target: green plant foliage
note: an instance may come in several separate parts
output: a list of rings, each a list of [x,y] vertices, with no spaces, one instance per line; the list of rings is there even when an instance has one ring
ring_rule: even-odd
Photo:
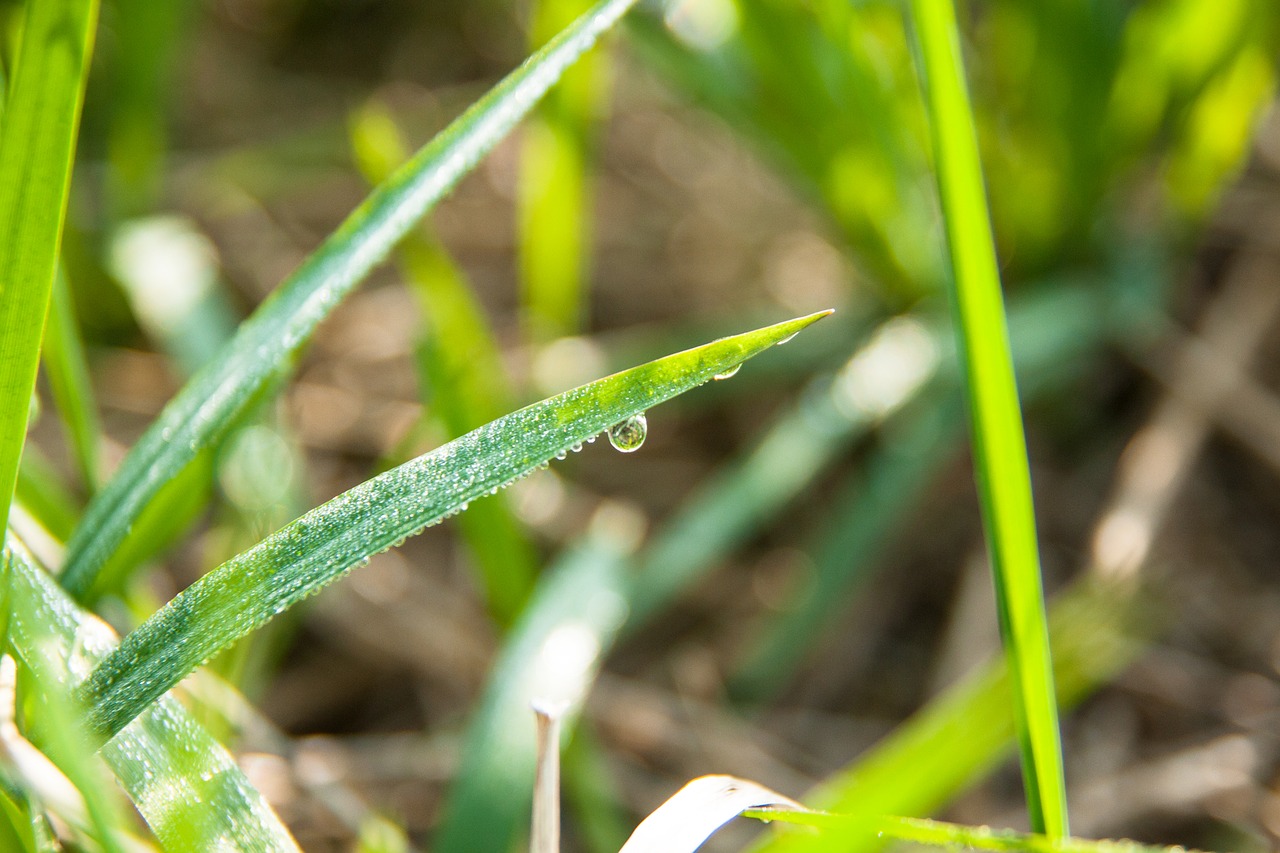
[[[4,529],[17,477],[35,379],[42,335],[57,264],[62,226],[66,208],[81,105],[98,6],[96,1],[33,0],[28,4],[17,65],[7,91],[0,133],[0,529]]]
[[[160,695],[217,652],[375,554],[480,499],[630,417],[705,382],[771,346],[782,343],[822,316],[823,312],[711,343],[590,383],[504,417],[363,484],[317,508],[201,578],[123,640],[121,648],[97,668],[83,689],[92,732],[105,739],[117,732]]]
[[[995,587],[1000,628],[1009,662],[1027,801],[1033,829],[1054,838],[1068,835],[1062,758],[1028,460],[996,258],[971,108],[960,54],[955,12],[950,0],[914,0],[912,7],[920,48],[939,187],[952,264],[953,305],[971,420],[976,475]]]
[[[163,697],[101,748],[101,756],[167,851],[228,849],[297,851],[295,843],[262,797],[250,784],[231,756],[171,697]],[[55,673],[68,693],[80,683],[94,663],[108,656],[115,644],[114,634],[104,623],[81,610],[35,562],[21,545],[10,538],[5,554],[5,581],[9,606],[8,636],[11,652],[26,661],[48,658],[63,669]]]
[[[67,564],[59,580],[79,599],[92,595],[102,567],[127,536],[131,524],[161,488],[205,448],[219,440],[270,386],[290,371],[296,357],[318,325],[437,201],[456,185],[534,104],[559,75],[632,5],[634,0],[605,0],[486,94],[367,198],[328,239],[276,291],[240,328],[228,348],[186,385],[136,443],[118,471],[91,503],[68,544]]]

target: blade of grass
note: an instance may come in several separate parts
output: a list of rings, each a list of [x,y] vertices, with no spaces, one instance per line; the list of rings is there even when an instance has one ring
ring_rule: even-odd
[[[785,690],[804,654],[836,623],[859,583],[866,580],[885,545],[895,538],[943,464],[959,449],[964,417],[960,378],[953,363],[945,362],[940,374],[910,407],[881,428],[881,442],[870,454],[859,478],[848,483],[819,535],[803,551],[814,556],[810,579],[777,608],[777,615],[756,633],[756,643],[731,682],[734,693],[748,701],[763,701]],[[1097,283],[1058,282],[1032,300],[1022,299],[1011,310],[1011,335],[1017,376],[1029,400],[1044,397],[1085,373],[1108,337],[1095,318],[1109,313],[1109,301],[1096,297]]]
[[[442,247],[423,228],[404,239],[397,255],[422,312],[423,331],[418,350],[419,367],[430,404],[427,416],[438,420],[451,440],[513,409],[514,399],[492,329],[465,276]],[[533,588],[537,567],[536,554],[503,497],[481,503],[459,519],[459,526],[476,561],[491,612],[503,625],[511,624]],[[352,146],[363,173],[371,182],[381,180],[406,158],[406,149],[391,114],[372,103],[359,112],[352,125]]]
[[[486,94],[367,198],[243,325],[230,345],[180,391],[129,453],[116,475],[94,499],[68,545],[67,564],[60,578],[76,598],[87,598],[94,589],[99,570],[126,537],[131,523],[165,482],[177,475],[201,449],[218,440],[269,386],[290,371],[297,354],[318,325],[436,202],[446,194],[512,127],[580,54],[584,53],[636,0],[604,0]]]
[[[172,697],[163,697],[102,748],[101,755],[165,849],[176,851],[213,850],[297,851],[297,846],[259,792],[254,789],[232,758]],[[6,551],[10,641],[13,652],[24,659],[51,650],[40,640],[53,639],[52,654],[64,663],[68,687],[83,680],[92,664],[108,655],[115,644],[115,634],[103,622],[79,609],[47,573],[41,570],[23,546],[11,537]]]
[[[70,290],[63,273],[59,271],[55,277],[42,354],[51,390],[69,440],[86,492],[90,494],[97,489],[99,479],[98,444],[101,433],[83,345],[78,328]]]
[[[1069,835],[1058,721],[1027,456],[996,258],[971,107],[963,75],[955,13],[951,0],[913,0],[911,7],[919,45],[944,218],[953,268],[952,287],[957,338],[964,370],[972,427],[975,469],[994,581],[1001,632],[1009,661],[1028,811],[1034,830],[1054,838]]]
[[[596,523],[589,535],[546,574],[532,601],[513,630],[491,674],[478,712],[467,729],[461,761],[433,847],[437,851],[507,850],[526,823],[533,791],[536,745],[530,705],[547,688],[545,666],[539,663],[555,633],[573,637],[594,652],[588,666],[595,668],[600,650],[608,648],[625,614],[625,557],[634,543],[614,525]],[[566,725],[571,726],[584,696],[579,689],[567,698]]]
[[[16,481],[56,265],[69,188],[81,106],[98,7],[96,0],[29,0],[14,74],[6,98],[0,132],[0,532],[5,529]]]
[[[525,319],[530,340],[539,341],[578,333],[584,314],[585,281],[589,277],[593,194],[589,160],[596,126],[603,106],[608,73],[608,56],[598,47],[562,77],[526,128],[522,140],[518,214],[520,269],[524,295]],[[531,10],[530,41],[533,48],[541,45],[588,6],[587,0],[535,0]]]
[[[198,580],[123,640],[120,649],[98,667],[85,686],[91,727],[100,737],[110,737],[151,702],[218,651],[356,566],[359,562],[450,515],[588,440],[611,426],[694,387],[795,334],[829,312],[822,312],[707,344],[590,383],[511,414],[356,487],[308,513]]]

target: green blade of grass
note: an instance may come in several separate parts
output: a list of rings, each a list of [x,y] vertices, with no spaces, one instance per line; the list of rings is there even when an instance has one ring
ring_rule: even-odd
[[[819,536],[803,551],[814,556],[809,582],[799,585],[764,626],[755,633],[755,643],[731,681],[732,692],[746,701],[763,701],[784,691],[806,652],[836,625],[857,587],[873,570],[882,551],[898,534],[948,458],[958,451],[963,432],[964,412],[957,365],[947,360],[931,387],[923,389],[912,406],[881,429],[881,442],[870,454],[859,478],[848,483]],[[1017,375],[1028,400],[1044,398],[1085,374],[1108,335],[1096,318],[1110,313],[1112,303],[1096,296],[1096,283],[1060,283],[1011,304],[1011,335]]]
[[[0,132],[0,531],[4,531],[15,486],[58,254],[68,195],[84,87],[98,7],[96,0],[29,0],[15,69],[6,98]]]
[[[944,217],[952,263],[954,313],[972,424],[975,469],[995,587],[1001,632],[1009,661],[1028,811],[1034,830],[1054,838],[1069,835],[1056,700],[1043,595],[1028,460],[974,123],[964,80],[954,8],[950,0],[913,0],[912,8],[919,44]]]
[[[523,285],[525,318],[530,339],[536,341],[578,333],[584,313],[584,291],[590,268],[593,199],[590,158],[594,132],[602,110],[609,60],[603,49],[595,49],[565,75],[527,126],[522,141],[518,218],[521,280]],[[533,3],[530,42],[538,47],[588,6],[586,0],[537,0]]]
[[[547,574],[509,638],[489,678],[483,700],[466,733],[461,762],[432,848],[440,853],[511,849],[513,840],[527,824],[533,791],[536,748],[531,701],[561,698],[568,701],[566,727],[572,726],[584,694],[579,685],[589,682],[603,650],[608,649],[625,615],[629,579],[625,571],[627,552],[632,545],[626,532],[598,522],[585,540],[567,554]],[[560,663],[546,659],[558,637],[568,637],[593,654],[586,668],[569,667],[581,681],[571,685],[573,695],[549,697],[538,692],[548,690],[548,664]]]
[[[98,444],[101,433],[83,345],[77,324],[70,290],[63,274],[59,272],[55,279],[45,334],[43,357],[50,386],[86,491],[91,494],[97,487],[99,475]]]
[[[156,702],[101,749],[102,756],[166,850],[177,851],[214,850],[297,851],[295,842],[259,793],[252,787],[233,759],[171,696]],[[89,666],[108,655],[116,642],[115,634],[101,621],[79,609],[47,573],[40,569],[25,548],[11,538],[6,553],[10,648],[21,658],[50,653],[67,664],[64,676],[71,687],[87,675]]]
[[[240,328],[233,342],[174,398],[130,452],[115,477],[95,497],[70,542],[62,582],[78,598],[88,597],[101,567],[127,536],[130,524],[163,485],[185,467],[198,451],[216,441],[273,383],[289,371],[298,352],[326,316],[424,215],[499,141],[573,61],[624,13],[636,0],[604,0],[486,94],[376,190],[347,219]]]
[[[711,379],[769,347],[784,342],[828,312],[822,312],[700,346],[593,382],[513,413],[350,490],[300,518],[198,580],[123,640],[120,649],[97,668],[85,686],[91,729],[102,738],[111,736],[175,683],[220,650],[375,554],[449,515],[587,441],[609,427]]]

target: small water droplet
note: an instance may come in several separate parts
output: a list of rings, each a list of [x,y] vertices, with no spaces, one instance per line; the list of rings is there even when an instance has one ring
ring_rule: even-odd
[[[582,443],[578,442],[570,448],[573,453],[577,453],[581,451],[583,447]]]
[[[790,341],[798,335],[798,331],[778,341],[775,345],[780,346]]]
[[[597,436],[594,435],[587,438],[587,443],[594,443],[596,440]]]
[[[567,451],[561,449],[556,455],[556,459],[561,460],[565,460],[567,457]]]
[[[739,372],[742,362],[734,365],[722,372],[714,375],[713,379],[718,381],[732,378]]]
[[[613,447],[620,452],[633,452],[639,449],[644,442],[647,434],[647,419],[643,412],[615,424],[606,431]]]

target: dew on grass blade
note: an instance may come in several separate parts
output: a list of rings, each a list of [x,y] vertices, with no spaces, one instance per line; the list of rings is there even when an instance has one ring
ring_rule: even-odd
[[[647,420],[644,413],[640,413],[624,420],[608,428],[607,433],[611,444],[618,451],[627,453],[637,451],[644,443],[647,433]]]
[[[717,381],[726,380],[735,376],[741,368],[741,363],[738,363],[720,373],[714,374],[713,379]]]

